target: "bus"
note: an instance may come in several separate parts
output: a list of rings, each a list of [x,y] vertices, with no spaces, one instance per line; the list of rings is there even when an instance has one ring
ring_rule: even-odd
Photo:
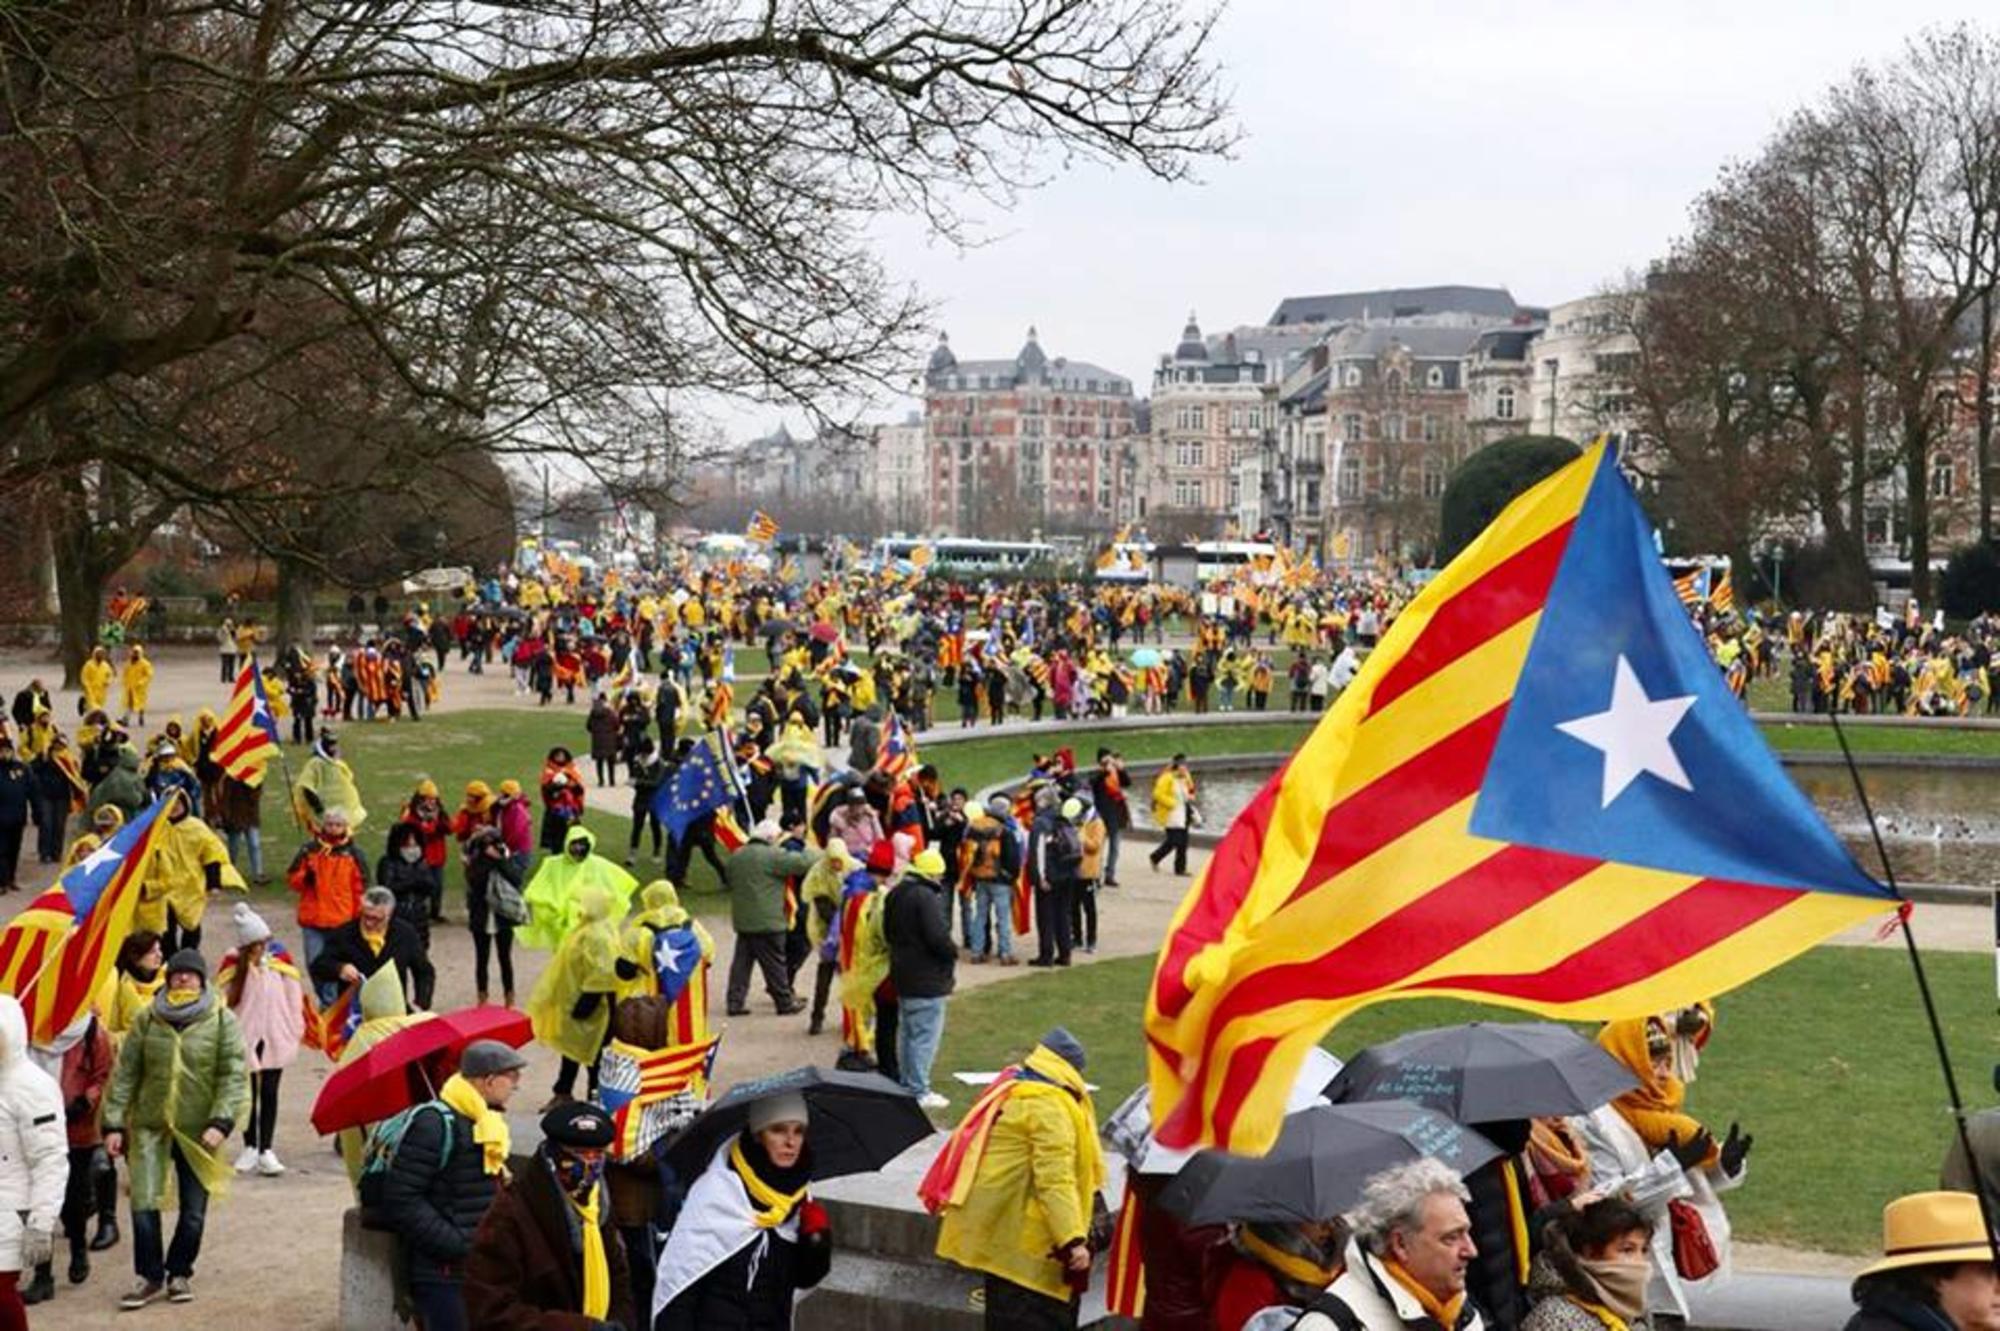
[[[1110,543],[1096,558],[1093,576],[1097,582],[1143,584],[1152,580],[1152,542],[1123,541]]]
[[[877,574],[885,570],[935,572],[955,577],[1020,576],[1036,568],[1048,568],[1057,557],[1053,546],[1040,541],[995,541],[958,537],[922,538],[888,537],[876,540],[870,552],[868,570]]]
[[[1277,547],[1271,542],[1231,540],[1195,542],[1196,578],[1203,585],[1219,580],[1233,580],[1244,578],[1254,583],[1268,583],[1277,579]]]

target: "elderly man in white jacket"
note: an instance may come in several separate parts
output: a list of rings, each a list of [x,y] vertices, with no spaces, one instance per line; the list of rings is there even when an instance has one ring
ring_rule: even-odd
[[[50,1259],[68,1176],[68,1142],[61,1094],[57,1082],[27,1059],[28,1041],[25,1017],[17,998],[0,994],[0,1324],[26,1326],[26,1313],[19,1289],[21,1274]]]

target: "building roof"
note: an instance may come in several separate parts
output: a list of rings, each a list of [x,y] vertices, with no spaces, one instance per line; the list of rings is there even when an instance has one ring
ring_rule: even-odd
[[[1281,399],[1281,406],[1309,414],[1324,408],[1332,370],[1328,367],[1319,370]]]
[[[1469,355],[1485,333],[1481,329],[1459,327],[1365,325],[1341,329],[1328,339],[1328,354],[1335,359],[1371,358],[1380,356],[1399,343],[1418,359],[1455,359]]]
[[[1209,358],[1209,352],[1193,311],[1191,312],[1173,356],[1174,361],[1179,363],[1206,362]]]
[[[1456,315],[1491,323],[1509,323],[1524,312],[1506,289],[1456,285],[1413,288],[1397,288],[1284,298],[1271,316],[1270,325],[1316,324],[1364,321],[1387,321]]]

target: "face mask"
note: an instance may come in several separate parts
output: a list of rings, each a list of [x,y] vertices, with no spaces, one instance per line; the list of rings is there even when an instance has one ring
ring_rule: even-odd
[[[336,831],[323,828],[318,832],[318,837],[321,841],[330,846],[336,846],[345,842],[348,838],[348,832],[344,829]]]
[[[567,1152],[559,1151],[552,1155],[552,1162],[558,1180],[565,1191],[573,1196],[585,1196],[596,1183],[603,1173],[603,1159],[585,1160]]]
[[[201,995],[201,989],[191,990],[169,990],[166,994],[167,1004],[172,1007],[184,1007],[197,1001]]]
[[[571,860],[582,861],[589,855],[589,848],[581,844],[569,846],[566,852]]]
[[[422,857],[422,847],[417,845],[406,845],[400,849],[401,858],[407,863],[417,863]]]
[[[1647,1262],[1592,1260],[1579,1258],[1577,1263],[1601,1296],[1600,1302],[1620,1317],[1629,1320],[1637,1318],[1643,1311],[1651,1269]]]

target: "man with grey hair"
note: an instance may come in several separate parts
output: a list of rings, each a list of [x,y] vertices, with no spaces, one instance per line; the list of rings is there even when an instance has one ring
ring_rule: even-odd
[[[1425,1158],[1386,1170],[1368,1179],[1361,1202],[1350,1217],[1355,1236],[1348,1246],[1345,1271],[1295,1326],[1300,1331],[1483,1331],[1482,1315],[1465,1295],[1467,1268],[1475,1252],[1466,1205],[1470,1193],[1457,1173],[1439,1160]]]
[[[432,966],[421,938],[407,921],[394,917],[395,897],[387,888],[371,887],[362,894],[358,917],[329,933],[320,953],[309,966],[315,982],[342,990],[359,985],[384,965],[393,963],[407,988],[418,975],[430,975]],[[428,982],[419,992],[431,993]]]

